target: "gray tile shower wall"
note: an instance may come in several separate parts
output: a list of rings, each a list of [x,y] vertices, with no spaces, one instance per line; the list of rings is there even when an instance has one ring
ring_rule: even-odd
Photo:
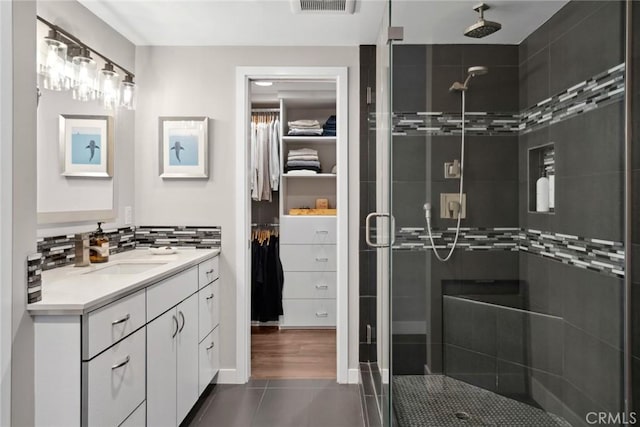
[[[633,5],[633,15],[632,65],[634,69],[632,82],[633,94],[631,115],[633,119],[632,140],[632,148],[633,158],[632,163],[633,175],[632,216],[633,220],[632,229],[632,239],[633,269],[631,273],[632,283],[632,302],[631,306],[632,320],[631,332],[632,336],[632,350],[633,362],[632,371],[633,375],[632,402],[633,410],[640,411],[640,261],[640,150],[640,29],[640,6],[636,1]]]
[[[377,316],[376,312],[377,290],[376,250],[367,246],[365,242],[365,219],[367,214],[376,210],[376,132],[375,128],[376,72],[376,46],[364,45],[360,47],[360,115],[359,119],[360,135],[360,222],[359,263],[359,304],[360,308],[359,319],[359,361],[364,362],[373,362],[377,361],[376,338]],[[369,325],[371,333],[369,341],[367,334]],[[367,101],[367,90],[372,94]]]

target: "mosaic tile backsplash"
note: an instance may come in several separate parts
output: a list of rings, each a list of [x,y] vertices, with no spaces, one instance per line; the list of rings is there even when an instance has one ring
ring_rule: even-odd
[[[202,248],[221,248],[221,227],[193,226],[175,226],[151,227],[146,226],[142,227],[128,227],[104,231],[109,239],[111,255],[142,247],[164,246],[165,245]],[[37,242],[38,253],[29,256],[27,260],[27,281],[28,303],[33,303],[41,300],[41,275],[42,271],[48,270],[73,264],[75,260],[74,241],[74,234],[39,238]]]
[[[515,135],[524,134],[548,125],[568,119],[582,113],[623,100],[625,87],[624,76],[625,64],[622,63],[575,85],[520,112],[467,112],[465,120],[465,134],[483,136],[498,135]],[[435,112],[394,112],[393,117],[393,136],[414,135],[460,135],[462,128],[461,113]]]

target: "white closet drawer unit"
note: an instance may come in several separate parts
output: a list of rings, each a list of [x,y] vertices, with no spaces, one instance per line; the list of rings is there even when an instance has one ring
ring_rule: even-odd
[[[336,272],[295,272],[287,271],[284,275],[285,279],[283,291],[283,298],[288,299],[336,299],[336,284],[337,276]]]
[[[216,280],[219,276],[219,256],[214,257],[214,258],[204,261],[198,265],[198,275],[199,289]]]
[[[335,299],[286,299],[282,301],[284,313],[282,326],[308,327],[309,326],[336,327],[336,303]]]
[[[198,295],[199,305],[199,342],[213,330],[219,323],[220,312],[219,281],[217,281],[208,285],[199,291]]]
[[[200,396],[209,384],[219,369],[219,327],[216,327],[199,345],[199,394]]]
[[[283,244],[334,244],[337,242],[336,235],[336,217],[283,217],[281,223],[281,229],[280,242]]]
[[[146,402],[144,402],[118,427],[146,427]]]
[[[282,244],[280,247],[280,255],[284,271],[336,271],[336,245],[288,245]]]
[[[147,322],[149,322],[172,307],[196,292],[198,288],[198,268],[194,267],[184,272],[180,273],[147,288],[146,294],[147,306]]]
[[[119,426],[145,399],[146,329],[142,328],[119,343],[113,346],[89,362],[83,362],[83,379],[87,385],[85,389],[86,409],[83,425],[94,426]]]
[[[87,316],[83,317],[84,322],[83,329],[84,334],[83,341],[83,360],[88,360],[103,350],[135,331],[146,323],[145,296],[145,290],[143,289],[132,295],[126,297],[93,311],[89,312]]]

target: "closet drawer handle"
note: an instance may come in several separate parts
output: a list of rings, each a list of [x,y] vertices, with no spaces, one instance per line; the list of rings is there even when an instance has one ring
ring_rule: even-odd
[[[116,364],[111,367],[112,370],[114,370],[122,367],[128,364],[130,360],[130,356],[128,354],[125,359],[123,361]]]
[[[112,326],[114,326],[118,324],[123,323],[129,320],[130,318],[130,314],[126,314],[126,315],[119,319],[115,320],[112,322]]]
[[[316,262],[328,262],[329,259],[325,257],[323,258],[317,257],[315,258]]]
[[[214,294],[212,293],[210,296],[206,297],[206,300],[210,300],[210,299],[214,298]]]
[[[328,285],[324,284],[319,284],[315,285],[315,288],[319,290],[326,290],[328,289]]]
[[[329,231],[327,230],[316,230],[316,234],[327,235],[329,234]]]
[[[206,350],[211,350],[214,346],[214,342],[210,342],[212,343],[207,347],[206,346]]]
[[[328,312],[325,311],[315,312],[316,317],[323,318],[329,317],[328,316]]]

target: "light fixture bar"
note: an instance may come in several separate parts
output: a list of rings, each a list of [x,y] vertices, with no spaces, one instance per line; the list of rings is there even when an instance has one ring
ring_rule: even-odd
[[[107,63],[111,63],[116,67],[123,71],[124,74],[129,75],[133,78],[135,74],[101,53],[82,42],[82,41],[69,32],[54,24],[39,16],[37,16],[37,20],[38,20],[46,25],[51,29],[61,34],[75,44],[79,46],[89,50],[94,54],[100,57]],[[66,43],[69,45],[70,43]]]

